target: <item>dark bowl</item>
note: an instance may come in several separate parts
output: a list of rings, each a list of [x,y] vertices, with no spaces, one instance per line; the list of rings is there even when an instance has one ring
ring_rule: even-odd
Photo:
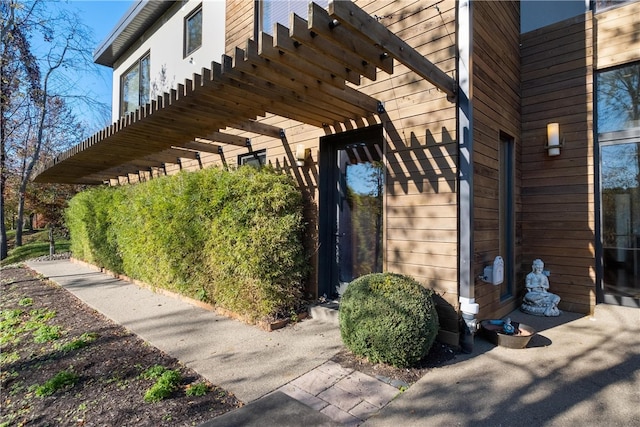
[[[493,320],[485,320],[481,322],[481,334],[489,341],[496,345],[514,349],[520,349],[525,348],[531,339],[536,333],[535,329],[527,325],[516,322],[510,322],[516,328],[516,333],[512,335],[503,333],[502,324],[492,324],[497,321]]]

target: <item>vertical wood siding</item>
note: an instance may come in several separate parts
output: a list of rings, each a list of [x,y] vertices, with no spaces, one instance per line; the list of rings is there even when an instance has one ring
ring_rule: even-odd
[[[520,123],[520,65],[519,42],[520,15],[518,2],[473,2],[472,99],[473,104],[474,174],[474,215],[475,271],[480,275],[485,265],[490,265],[499,254],[499,186],[500,168],[499,161],[500,135],[502,131],[515,139],[516,162],[515,166],[516,180],[515,186],[516,224],[520,214],[520,166],[518,160],[521,152]],[[479,318],[499,317],[514,309],[517,303],[515,296],[505,301],[500,301],[500,287],[476,279],[475,288],[475,297],[480,306]],[[514,291],[520,289],[520,267],[516,265],[516,283],[512,284]],[[515,256],[517,265],[521,259],[521,250],[517,244]],[[516,226],[516,242],[521,240],[521,229]]]
[[[593,137],[593,34],[591,12],[577,17],[522,35],[522,201],[523,271],[528,273],[533,259],[540,258],[545,262],[545,268],[551,271],[550,282],[551,291],[562,297],[560,309],[590,314],[595,304],[595,243]],[[565,144],[558,157],[549,157],[546,153],[546,125],[550,122],[558,122]]]

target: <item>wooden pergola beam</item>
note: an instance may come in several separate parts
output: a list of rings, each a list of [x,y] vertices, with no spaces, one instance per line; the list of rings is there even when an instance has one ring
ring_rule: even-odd
[[[194,140],[199,141],[200,139],[204,140],[200,142],[215,142],[228,144],[243,147],[250,146],[250,139],[248,138],[221,132],[214,132],[200,138],[197,138]]]
[[[328,10],[330,16],[337,20],[341,24],[347,26],[368,39],[374,44],[382,47],[397,60],[409,68],[421,77],[430,82],[447,94],[450,99],[455,99],[457,90],[456,81],[431,62],[421,55],[417,51],[375,19],[369,15],[350,1],[340,1],[330,0]]]
[[[220,154],[222,151],[222,147],[214,144],[202,142],[191,141],[184,144],[184,148],[192,149],[198,151],[216,154]]]
[[[229,128],[237,129],[253,133],[272,137],[280,139],[284,134],[284,129],[252,120],[250,120],[228,125]]]

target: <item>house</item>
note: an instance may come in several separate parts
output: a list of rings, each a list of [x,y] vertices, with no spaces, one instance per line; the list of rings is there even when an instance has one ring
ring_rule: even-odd
[[[136,2],[95,54],[96,62],[114,67],[113,124],[50,162],[35,181],[119,185],[213,164],[271,164],[293,175],[306,199],[307,246],[317,252],[307,289],[315,296],[334,295],[359,274],[385,270],[411,275],[439,294],[440,340],[457,344],[461,338],[460,316],[470,328],[477,319],[503,316],[521,305],[525,278],[534,259],[543,258],[553,292],[562,298],[559,309],[589,314],[599,302],[640,306],[640,5],[639,1],[539,2],[527,12],[540,18],[521,33],[521,6],[519,1],[338,1],[313,3],[233,0],[214,2],[189,0],[172,2]],[[503,282],[496,284],[486,270],[498,257],[503,260]]]

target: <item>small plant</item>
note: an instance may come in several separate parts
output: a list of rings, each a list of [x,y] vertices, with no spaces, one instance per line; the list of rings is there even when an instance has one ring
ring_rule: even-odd
[[[163,373],[167,371],[168,370],[164,367],[160,365],[154,365],[143,372],[140,376],[141,378],[146,379],[157,379],[161,377]]]
[[[52,310],[42,309],[35,309],[30,311],[30,313],[31,321],[36,322],[45,322],[55,317],[56,316],[56,312]]]
[[[70,370],[65,370],[59,372],[52,378],[43,384],[35,389],[35,395],[39,397],[43,397],[52,395],[57,391],[63,388],[67,387],[72,386],[79,380],[79,376]]]
[[[80,337],[76,338],[69,342],[63,344],[57,347],[60,351],[67,352],[79,349],[85,347],[97,339],[99,335],[96,333],[83,333]]]
[[[18,305],[25,307],[30,306],[33,304],[33,299],[29,297],[25,297],[18,302]]]
[[[376,273],[363,276],[350,283],[341,299],[339,318],[341,337],[347,348],[357,355],[365,357],[374,363],[384,362],[397,367],[410,367],[426,355],[434,342],[438,329],[438,318],[431,292],[410,277],[391,273]]]
[[[56,340],[60,338],[61,334],[61,329],[59,326],[43,325],[34,331],[33,338],[35,343],[44,343]]]
[[[179,372],[172,370],[167,370],[161,374],[161,375],[153,386],[147,390],[144,396],[144,401],[150,403],[160,401],[170,396],[178,387],[181,380],[181,376]]]
[[[17,361],[20,360],[20,356],[18,352],[16,351],[8,353],[4,351],[0,353],[0,366],[4,366]]]
[[[210,386],[205,382],[199,382],[197,383],[189,384],[186,388],[185,392],[187,396],[202,396],[206,395],[209,391],[210,390]]]

